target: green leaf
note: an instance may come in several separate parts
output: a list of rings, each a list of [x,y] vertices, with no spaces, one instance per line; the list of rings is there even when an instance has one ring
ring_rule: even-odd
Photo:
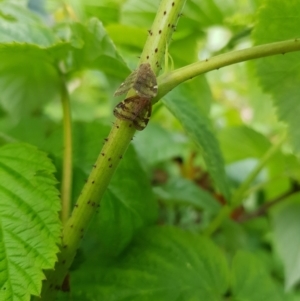
[[[154,191],[159,198],[171,204],[179,204],[191,206],[199,210],[204,210],[210,213],[216,213],[220,209],[220,205],[216,199],[210,194],[206,191],[189,180],[182,178],[176,178],[174,177],[168,181],[165,185],[154,187]]]
[[[117,24],[112,24],[106,27],[107,31],[111,37],[114,42],[119,45],[132,46],[142,50],[143,47],[146,41],[147,36],[147,32],[145,28],[135,27],[127,25]]]
[[[292,189],[293,184],[290,175],[290,171],[287,165],[289,159],[287,155],[281,152],[277,152],[266,166],[268,173],[268,177],[271,181],[269,183],[265,183],[264,187],[265,191],[265,196],[266,200],[271,200],[275,198],[279,197],[288,191]],[[296,162],[294,166],[295,168],[298,164]]]
[[[283,55],[269,57],[260,59],[255,62],[260,83],[265,91],[272,95],[278,112],[279,118],[287,123],[289,127],[289,132],[294,148],[298,153],[300,150],[300,135],[299,116],[300,112],[299,97],[300,65],[300,53],[296,52]],[[261,10],[259,11],[257,23],[253,35],[254,40],[256,44],[261,44],[290,39],[300,38],[298,29],[300,25],[300,19],[294,16],[300,15],[300,8],[297,0],[286,1],[276,0],[266,0]]]
[[[199,2],[197,1],[188,1],[186,6],[184,10],[184,15],[186,15],[191,19],[197,22],[200,26],[201,27],[207,27],[223,23],[223,15],[221,10],[222,6],[223,8],[227,6],[228,1],[224,1],[220,7],[215,3],[216,1]]]
[[[56,181],[53,176],[54,168],[52,164],[45,154],[31,146],[23,144],[8,144],[0,149],[0,177],[1,181],[0,194],[0,219],[1,223],[0,252],[1,271],[0,276],[0,300],[6,301],[13,300],[29,300],[30,294],[39,295],[44,277],[42,270],[53,268],[56,258],[61,228],[58,215],[60,208],[59,193],[55,187]]]
[[[239,126],[237,127],[227,127],[220,131],[218,136],[220,143],[221,148],[223,152],[226,162],[229,163],[236,161],[242,160],[248,158],[261,158],[270,147],[271,145],[269,141],[261,134],[250,128],[245,126]]]
[[[220,8],[224,8],[224,4],[219,8],[215,1],[209,1],[204,3],[196,1],[187,1],[183,11],[184,17],[180,22],[180,31],[192,30],[191,28],[195,29],[196,27],[201,28],[223,23],[222,22],[223,16]],[[150,27],[154,19],[157,8],[159,4],[159,0],[146,0],[142,2],[135,0],[128,0],[124,5],[122,9],[121,22],[127,24],[134,24],[139,27]],[[230,1],[223,1],[222,4],[226,3],[225,7],[227,8],[231,3]],[[231,9],[233,12],[233,5],[231,5]]]
[[[182,87],[178,87],[169,93],[163,100],[163,102],[172,113],[180,122],[188,134],[194,141],[200,150],[202,154],[209,173],[220,192],[224,195],[227,200],[229,199],[229,192],[226,175],[225,175],[223,158],[217,140],[212,132],[208,119],[202,112],[201,108],[197,102],[199,98],[195,98],[195,96],[189,94],[188,89],[183,89]]]
[[[263,301],[268,300],[277,301],[281,301],[285,300],[281,291],[277,288],[272,280],[264,268],[263,264],[258,260],[256,256],[250,253],[243,252],[239,251],[233,260],[232,267],[232,293],[234,297],[233,301],[234,300],[243,301]]]
[[[5,1],[0,3],[0,21],[1,25],[0,30],[0,42],[5,43],[14,41],[15,42],[21,42],[30,43],[45,47],[48,47],[58,42],[58,39],[54,35],[50,27],[45,25],[42,20],[38,16],[19,4],[9,3],[13,1]]]
[[[62,140],[58,141],[56,145],[52,145],[47,148],[45,145],[54,133],[51,132],[55,131],[58,125],[49,119],[44,116],[37,116],[33,117],[29,116],[21,119],[17,126],[12,127],[6,131],[7,134],[13,142],[24,142],[33,145],[42,150],[48,153],[50,149],[52,149],[56,146],[60,148],[62,144]]]
[[[121,12],[121,23],[128,25],[136,24],[135,25],[135,26],[145,28],[151,28],[152,23],[154,19],[159,3],[159,0],[149,1],[151,0],[146,0],[142,2],[141,2],[137,0],[128,0],[130,1],[126,1],[122,7]]]
[[[136,136],[133,141],[134,146],[142,160],[149,165],[154,165],[174,158],[183,154],[183,152],[187,147],[187,139],[182,134],[169,131],[160,126],[159,124],[153,123],[149,123],[145,131],[143,131]]]
[[[62,124],[58,125],[47,118],[41,117],[36,117],[38,118],[23,119],[19,126],[14,128],[8,132],[11,136],[19,141],[25,142],[33,144],[39,148],[57,158],[62,159],[63,157],[63,133]],[[92,169],[93,165],[96,160],[104,140],[107,136],[109,132],[109,127],[98,122],[75,122],[72,124],[73,136],[73,165],[79,168],[87,175],[89,174]],[[81,183],[83,186],[84,182]]]
[[[74,280],[73,286],[76,291],[93,299],[110,301],[132,300],[146,301],[202,300],[219,301],[226,290],[228,285],[228,269],[225,257],[209,239],[174,228],[164,227],[154,227],[137,234],[132,244],[118,261],[99,272],[94,269],[97,264],[97,258],[91,258],[84,272],[80,271],[71,276]]]
[[[0,71],[0,102],[6,111],[13,115],[15,119],[19,119],[23,115],[28,115],[33,112],[39,112],[44,104],[56,98],[60,92],[60,77],[55,64],[55,60],[49,50],[34,45],[12,43],[10,44],[0,45],[0,54],[1,58]]]
[[[221,248],[224,249],[231,259],[234,257],[237,251],[242,250],[249,251],[255,253],[255,257],[259,254],[266,254],[265,256],[269,258],[269,262],[273,260],[269,249],[265,248],[266,242],[266,233],[269,233],[270,229],[267,219],[264,217],[259,218],[255,219],[248,223],[238,223],[231,219],[226,220],[222,225],[222,230],[215,234],[215,238]]]
[[[288,301],[299,301],[300,299],[300,293],[298,292],[293,292],[289,294],[285,300]]]
[[[156,221],[157,217],[157,205],[148,176],[142,168],[133,146],[129,146],[128,150],[124,155],[120,164],[101,202],[101,208],[99,211],[99,215],[94,221],[93,228],[97,237],[101,244],[100,250],[104,255],[115,256],[126,247],[137,230]],[[102,143],[109,133],[109,127],[97,122],[86,123],[80,122],[73,123],[73,157],[74,175],[73,200],[76,200],[84,184],[84,179],[87,178],[100,151]],[[37,140],[44,135],[38,131],[34,131],[35,140],[41,149],[45,150],[55,157],[58,165],[58,170],[61,169],[63,154],[62,137],[63,135],[61,127],[57,127],[52,133],[47,132],[48,135],[41,141]],[[47,130],[46,124],[40,123],[36,123],[35,127],[42,131]],[[23,137],[22,132],[18,132],[19,137]],[[29,129],[24,126],[25,131]]]
[[[102,71],[109,75],[124,79],[129,74],[129,70],[125,63],[117,51],[116,48],[107,34],[101,22],[95,18],[93,18],[85,25],[78,23],[74,23],[71,28],[72,30],[72,42],[74,46],[77,45],[73,52],[73,68],[78,69],[84,68],[101,70]]]
[[[247,175],[254,167],[252,164],[249,171],[246,167],[247,162],[251,163],[250,159],[255,158],[259,159],[263,157],[266,152],[270,149],[271,145],[270,141],[264,136],[258,132],[246,126],[237,126],[235,127],[227,127],[220,131],[218,136],[223,153],[227,163],[248,159],[242,162],[238,162],[227,169],[233,171],[236,167],[238,172],[235,172],[238,179],[243,180],[241,174]],[[272,158],[266,165],[268,172],[268,179],[272,181],[268,184],[264,183],[264,190],[266,194],[266,199],[272,199],[284,193],[289,189],[290,179],[286,177],[286,173],[287,169],[285,161],[287,160],[282,153],[278,152]],[[258,164],[257,162],[253,161],[253,163]],[[244,171],[239,170],[240,168]]]
[[[153,224],[157,218],[157,203],[154,197],[149,180],[141,166],[134,150],[131,146],[126,152],[122,161],[111,181],[108,190],[104,195],[99,213],[99,218],[96,223],[96,227],[99,234],[99,238],[102,252],[107,255],[112,256],[118,255],[128,244],[136,232],[143,227]]]
[[[100,2],[96,0],[89,0],[83,2],[85,6],[85,10],[86,14],[90,17],[96,17],[103,22],[104,26],[105,25],[112,23],[116,24],[118,21],[120,12],[119,11],[119,1],[103,0]]]
[[[300,193],[298,193],[286,199],[284,203],[277,207],[272,216],[274,231],[274,243],[280,257],[283,262],[285,275],[285,284],[286,288],[290,290],[292,288],[299,282],[300,278],[300,255],[299,251],[300,247],[300,239],[299,235],[300,221]]]

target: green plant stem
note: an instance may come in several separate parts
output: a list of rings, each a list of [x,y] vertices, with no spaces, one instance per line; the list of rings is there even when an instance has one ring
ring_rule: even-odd
[[[281,175],[277,175],[277,176],[265,181],[254,185],[250,187],[249,188],[245,193],[247,195],[253,194],[254,193],[265,188],[268,185],[272,184],[276,181],[282,180],[289,176],[288,175],[282,174]]]
[[[156,102],[171,90],[183,82],[204,73],[237,63],[269,56],[291,52],[300,51],[300,39],[294,39],[285,41],[261,45],[242,50],[234,51],[216,56],[202,61],[191,64],[168,73],[162,74],[158,79],[159,87],[158,94],[152,102]]]
[[[204,234],[208,236],[212,235],[220,226],[223,222],[230,214],[231,212],[241,204],[244,198],[246,192],[249,188],[250,185],[257,176],[261,170],[265,167],[266,163],[276,154],[285,140],[286,136],[284,135],[274,144],[270,148],[265,154],[259,163],[247,177],[244,181],[232,196],[230,204],[226,205],[222,208],[218,214],[212,221],[205,230]]]
[[[263,205],[253,212],[243,215],[237,220],[240,223],[248,222],[248,221],[261,216],[265,215],[268,211],[269,209],[282,202],[286,200],[291,196],[299,192],[299,187],[296,188],[286,192],[275,199],[264,203]]]
[[[77,250],[91,220],[96,213],[100,208],[100,201],[110,181],[112,176],[129,144],[135,131],[131,124],[122,122],[117,119],[99,155],[92,171],[78,199],[71,216],[68,220],[63,229],[61,252],[58,256],[58,261],[55,266],[55,270],[46,273],[47,280],[43,285],[42,295],[42,300],[53,300],[57,290],[60,288],[62,283],[75,256]]]
[[[58,260],[53,271],[46,271],[46,279],[43,284],[40,298],[44,301],[51,301],[55,299],[56,293],[61,287],[62,282],[67,274],[84,235],[90,222],[96,213],[100,208],[100,201],[111,179],[135,132],[130,121],[116,120],[109,135],[105,142],[92,171],[78,199],[71,216],[65,224],[63,229],[61,251],[58,255]],[[156,17],[141,57],[140,63],[149,62],[153,70],[157,74],[164,56],[164,50],[160,48],[169,41],[174,29],[170,24],[176,24],[180,12],[186,0],[169,1],[171,0],[162,0],[158,9]],[[162,17],[164,18],[163,27],[160,22]],[[165,34],[159,34],[160,29]]]
[[[151,28],[149,31],[149,36],[146,42],[140,59],[140,63],[149,62],[155,74],[157,74],[161,69],[161,64],[165,55],[166,47],[170,42],[173,33],[176,29],[176,25],[186,0],[162,0],[158,9],[155,19]]]
[[[63,167],[62,171],[61,194],[62,208],[61,215],[61,219],[64,226],[69,217],[70,213],[71,196],[72,186],[72,125],[69,95],[64,80],[63,82],[61,94],[61,98],[63,114],[63,124],[64,140]]]
[[[207,236],[211,236],[219,227],[222,223],[230,214],[232,209],[231,208],[229,205],[224,205],[217,215],[211,222],[208,226],[204,231],[203,234]]]
[[[265,153],[261,160],[235,192],[232,196],[231,201],[231,206],[235,208],[239,206],[242,202],[246,192],[249,188],[251,184],[257,176],[265,166],[268,161],[275,155],[280,148],[284,141],[285,141],[286,137],[284,134],[275,144],[271,146],[269,150]]]

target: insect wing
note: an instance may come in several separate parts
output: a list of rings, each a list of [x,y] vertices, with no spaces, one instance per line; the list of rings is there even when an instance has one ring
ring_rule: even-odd
[[[147,125],[149,121],[151,114],[152,110],[152,106],[150,100],[149,102],[144,108],[142,113],[134,120],[133,119],[133,124],[136,129],[140,131],[144,129]]]
[[[135,114],[132,113],[132,109],[130,105],[131,101],[133,103],[139,99],[137,98],[139,97],[135,96],[126,99],[118,104],[116,106],[113,112],[115,117],[116,117],[122,120],[132,121],[136,117]]]
[[[156,77],[149,63],[145,63],[140,65],[138,69],[132,72],[114,93],[114,96],[118,96],[126,93],[132,88],[134,88],[137,94],[143,97],[150,98],[154,98],[157,94],[157,82]]]
[[[137,77],[137,70],[134,70],[126,79],[119,87],[116,91],[115,90],[114,96],[117,96],[122,95],[126,93],[133,87]]]
[[[157,82],[155,74],[154,74],[149,63],[144,63],[146,64],[141,64],[137,72],[137,76],[135,81],[133,87],[136,91],[136,93],[143,97],[152,98],[156,96],[157,94]]]
[[[115,108],[113,112],[116,117],[122,120],[132,121],[134,127],[138,130],[143,130],[147,126],[151,113],[152,108],[151,101],[149,98],[142,97],[138,96],[134,96],[126,99],[118,104]]]

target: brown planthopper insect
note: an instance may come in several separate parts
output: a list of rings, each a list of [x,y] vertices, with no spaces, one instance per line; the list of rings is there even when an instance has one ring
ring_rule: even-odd
[[[134,127],[138,130],[143,130],[147,126],[152,110],[151,99],[146,97],[142,97],[138,95],[136,95],[126,99],[118,104],[115,108],[113,112],[116,117],[122,120],[132,121]]]
[[[138,69],[132,72],[120,86],[114,94],[115,96],[124,94],[128,92],[131,88],[134,89],[137,95],[127,98],[116,106],[114,110],[114,115],[118,118],[123,120],[132,121],[133,126],[138,130],[143,130],[147,126],[149,119],[151,115],[152,108],[151,99],[157,95],[157,84],[156,77],[149,63],[145,63],[140,65]]]
[[[120,86],[113,95],[118,96],[127,93],[131,88],[134,89],[137,94],[143,97],[152,98],[157,95],[157,84],[156,77],[149,63],[144,63],[139,66],[139,68],[133,71]]]

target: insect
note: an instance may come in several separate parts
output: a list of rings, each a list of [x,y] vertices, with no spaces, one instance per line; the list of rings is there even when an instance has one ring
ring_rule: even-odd
[[[138,130],[143,130],[147,126],[149,119],[151,115],[152,107],[151,102],[151,98],[139,96],[140,95],[136,95],[126,99],[118,104],[115,108],[113,112],[116,117],[122,120],[132,121],[133,126]]]
[[[132,87],[138,95],[143,97],[152,98],[157,95],[157,88],[158,88],[155,74],[154,74],[149,63],[144,63],[139,66],[139,68],[133,71],[119,87],[114,94],[114,96],[118,96],[127,93]]]
[[[138,130],[143,130],[147,126],[152,110],[151,99],[157,95],[157,84],[156,77],[149,63],[145,63],[140,65],[138,69],[132,72],[120,86],[114,94],[115,96],[120,95],[127,93],[130,89],[134,89],[137,95],[127,98],[116,106],[114,110],[114,115],[118,118],[123,120],[132,121],[133,126]]]

